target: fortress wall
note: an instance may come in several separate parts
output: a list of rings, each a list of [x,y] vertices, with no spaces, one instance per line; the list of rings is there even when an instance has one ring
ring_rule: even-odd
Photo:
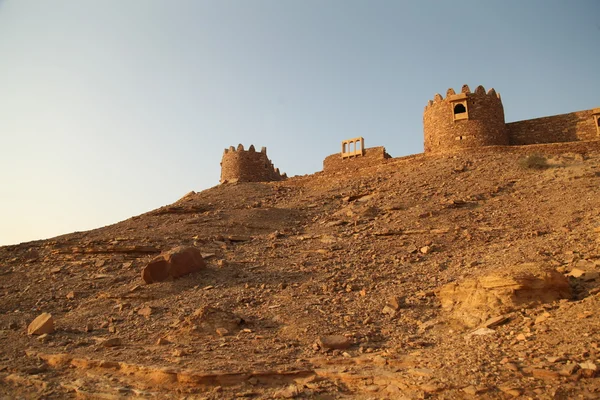
[[[364,155],[362,156],[341,159],[341,153],[336,153],[325,158],[323,162],[323,171],[326,172],[339,171],[349,169],[356,169],[368,166],[376,165],[387,161],[391,156],[385,151],[385,147],[381,146],[382,147],[375,147],[364,149]]]
[[[236,150],[233,146],[224,151],[221,164],[221,183],[232,182],[260,182],[279,181],[287,178],[286,174],[280,174],[279,170],[275,168],[272,163],[268,158],[266,152],[266,148],[262,148],[261,152],[256,152],[253,145],[246,152],[241,144]]]
[[[468,148],[495,145],[508,145],[508,139],[504,117],[504,109],[499,95],[492,89],[486,93],[484,87],[480,86],[472,94],[467,85],[463,85],[462,95],[455,95],[454,89],[449,89],[445,99],[439,94],[426,106],[423,117],[424,133],[424,144],[425,152],[449,152],[461,149]],[[456,98],[462,98],[466,103],[468,118],[455,121],[453,106],[457,102]]]
[[[508,123],[507,126],[510,144],[513,145],[523,145],[545,143],[567,142],[595,140],[599,139],[597,130],[593,116],[593,109],[571,113]]]

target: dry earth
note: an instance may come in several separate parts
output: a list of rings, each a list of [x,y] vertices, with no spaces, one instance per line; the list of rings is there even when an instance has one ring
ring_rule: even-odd
[[[600,364],[599,278],[600,264],[600,152],[568,153],[548,157],[549,168],[529,168],[522,163],[523,151],[481,152],[443,156],[415,156],[360,170],[296,177],[283,182],[226,184],[188,195],[173,204],[111,226],[13,246],[0,247],[0,398],[191,398],[419,399],[424,398],[457,399],[477,398],[592,399],[600,397],[600,380],[595,370]],[[532,267],[559,272],[571,292],[566,299],[545,298],[545,287],[499,283],[504,294],[482,304],[466,290],[459,314],[442,307],[442,287],[497,274],[520,280]],[[203,270],[174,280],[146,285],[141,278],[141,269],[159,253],[181,245],[196,246],[208,264]],[[28,336],[28,325],[41,313],[52,314],[54,333]]]

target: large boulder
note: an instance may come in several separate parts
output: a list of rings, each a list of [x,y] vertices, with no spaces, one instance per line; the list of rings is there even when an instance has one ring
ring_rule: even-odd
[[[528,263],[499,269],[487,275],[448,284],[440,288],[437,293],[443,309],[450,314],[451,318],[458,320],[468,327],[474,327],[492,317],[507,313],[513,310],[537,305],[571,297],[571,288],[568,281],[561,273],[550,267],[535,263]]]
[[[142,278],[146,284],[164,281],[173,278],[177,278],[195,272],[199,271],[205,268],[206,264],[199,250],[194,247],[179,246],[161,254],[149,262],[142,270]]]

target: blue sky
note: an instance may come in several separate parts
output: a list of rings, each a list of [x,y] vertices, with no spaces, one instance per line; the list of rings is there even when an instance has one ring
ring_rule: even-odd
[[[600,107],[600,2],[596,0],[561,1],[543,0],[474,1],[328,0],[125,0],[0,0],[0,246],[108,225],[172,202],[191,190],[199,191],[217,185],[223,148],[238,144],[264,146],[275,165],[292,177],[321,171],[323,158],[338,151],[341,139],[364,136],[366,147],[383,146],[395,157],[423,151],[422,112],[428,100],[452,87],[458,90],[463,85],[493,87],[502,94],[507,122]]]

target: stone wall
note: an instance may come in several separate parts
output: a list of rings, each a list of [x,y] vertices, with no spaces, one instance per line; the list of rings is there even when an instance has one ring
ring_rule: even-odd
[[[569,142],[578,141],[599,140],[597,126],[595,126],[596,122],[593,116],[593,110],[582,111],[559,115],[509,123],[507,125],[509,139],[510,145],[521,145],[545,143]]]
[[[504,111],[500,96],[492,88],[486,93],[484,87],[479,85],[473,94],[467,85],[463,85],[461,93],[457,95],[452,88],[448,89],[445,99],[439,93],[431,100],[425,108],[423,119],[424,129],[424,144],[425,152],[449,152],[465,148],[495,145],[507,145],[509,141],[504,116]],[[461,116],[455,115],[454,106],[459,103],[463,104],[466,110]]]
[[[387,161],[391,156],[385,151],[385,147],[374,147],[370,148],[364,149],[364,155],[350,158],[342,158],[341,153],[336,153],[325,158],[323,162],[323,172],[330,172],[356,169],[364,167],[376,165]]]
[[[279,181],[287,178],[287,174],[281,174],[278,168],[274,168],[272,163],[268,158],[266,152],[266,147],[262,147],[261,152],[256,152],[252,144],[246,152],[240,143],[236,149],[232,146],[224,151],[221,163],[221,183],[246,182],[260,182]]]

